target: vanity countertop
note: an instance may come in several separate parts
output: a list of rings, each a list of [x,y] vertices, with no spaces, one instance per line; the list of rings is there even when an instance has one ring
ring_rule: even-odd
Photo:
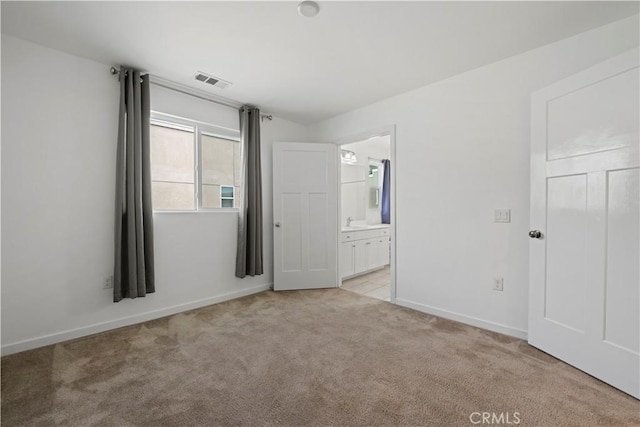
[[[341,231],[344,232],[351,232],[378,229],[388,228],[391,226],[388,224],[371,224],[373,225],[354,226],[346,227],[342,227]]]

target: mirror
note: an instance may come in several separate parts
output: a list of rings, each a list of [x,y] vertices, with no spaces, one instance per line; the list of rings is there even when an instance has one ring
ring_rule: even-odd
[[[368,169],[366,165],[354,165],[342,163],[341,168],[342,188],[341,192],[342,202],[342,226],[346,225],[346,218],[350,217],[354,220],[364,220],[366,217],[368,195],[367,190],[367,181]]]

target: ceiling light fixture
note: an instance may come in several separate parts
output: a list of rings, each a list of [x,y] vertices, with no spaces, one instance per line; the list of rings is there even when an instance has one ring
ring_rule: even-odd
[[[341,149],[341,162],[344,163],[349,164],[353,164],[357,163],[357,160],[356,153],[352,151],[344,149]]]
[[[313,17],[317,15],[319,11],[319,6],[316,2],[312,1],[302,1],[298,6],[298,12],[301,16],[308,17]]]

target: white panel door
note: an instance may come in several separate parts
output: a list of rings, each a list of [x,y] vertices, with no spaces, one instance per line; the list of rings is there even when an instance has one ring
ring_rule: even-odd
[[[275,143],[273,149],[274,260],[274,290],[285,290],[338,287],[337,238],[338,234],[337,189],[337,153],[335,145],[307,143]]]
[[[530,275],[529,343],[606,382],[640,399],[640,218],[639,205],[640,193],[639,114],[638,97],[639,91],[638,50],[635,49],[535,93],[532,98]]]

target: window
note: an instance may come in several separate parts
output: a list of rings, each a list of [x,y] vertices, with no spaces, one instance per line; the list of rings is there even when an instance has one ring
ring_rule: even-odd
[[[240,145],[238,139],[238,132],[198,122],[157,113],[153,113],[150,132],[152,193],[153,207],[155,211],[194,211],[231,208],[236,208],[236,196],[241,186],[240,167]]]
[[[234,207],[234,198],[235,188],[232,186],[220,186],[221,191],[220,206],[223,207]]]

